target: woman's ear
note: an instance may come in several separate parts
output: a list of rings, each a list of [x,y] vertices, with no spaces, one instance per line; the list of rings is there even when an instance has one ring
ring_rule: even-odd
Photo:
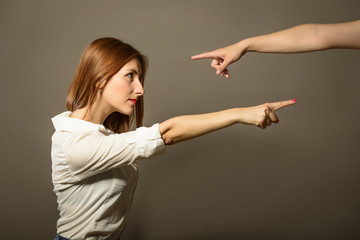
[[[98,89],[98,91],[100,94],[105,86],[105,82],[107,81],[103,80],[99,80],[100,81],[97,81],[96,86]]]

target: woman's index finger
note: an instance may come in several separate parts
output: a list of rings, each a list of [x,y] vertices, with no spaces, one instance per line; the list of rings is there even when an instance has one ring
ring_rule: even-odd
[[[291,100],[281,101],[268,104],[270,105],[268,106],[274,110],[277,110],[284,107],[292,105],[296,103],[296,100],[294,99]]]

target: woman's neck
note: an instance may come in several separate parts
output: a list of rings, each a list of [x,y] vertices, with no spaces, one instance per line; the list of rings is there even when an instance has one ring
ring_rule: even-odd
[[[71,113],[70,117],[76,118],[90,122],[97,124],[103,124],[106,118],[110,113],[108,114],[106,113],[101,111],[101,108],[97,108],[96,106],[89,107],[87,107],[79,109],[76,110]]]

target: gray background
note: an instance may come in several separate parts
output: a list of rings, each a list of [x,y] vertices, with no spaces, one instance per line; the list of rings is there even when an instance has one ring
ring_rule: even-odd
[[[359,220],[359,143],[360,129],[359,124],[360,54],[359,50],[338,50],[292,55],[249,53],[230,67],[231,79],[219,78],[209,66],[210,60],[190,61],[191,55],[231,44],[247,37],[273,32],[299,24],[312,22],[323,23],[344,22],[359,19],[360,1],[341,0],[323,1],[306,0],[246,1],[98,1],[91,0],[33,1],[1,0],[0,4],[1,50],[0,74],[2,87],[0,96],[1,112],[0,124],[1,130],[1,196],[0,239],[53,239],[56,232],[57,206],[51,180],[50,140],[53,130],[50,118],[65,110],[65,98],[82,52],[89,43],[99,37],[112,36],[130,43],[150,58],[150,66],[145,87],[145,124],[149,126],[177,115],[210,112],[227,108],[256,105],[266,102],[296,98],[299,102],[294,106],[277,111],[281,122],[265,130],[250,126],[238,125],[167,148],[167,154],[140,163],[141,177],[135,197],[130,221],[123,238],[136,240],[197,239],[360,239]]]

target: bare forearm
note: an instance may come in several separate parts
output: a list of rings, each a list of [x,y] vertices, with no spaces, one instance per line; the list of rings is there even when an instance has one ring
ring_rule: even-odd
[[[246,46],[248,51],[260,52],[289,53],[306,52],[323,50],[333,48],[360,48],[360,21],[355,21],[355,22],[332,24],[308,24],[300,25],[274,33],[269,34],[246,39],[238,43]]]
[[[166,145],[174,144],[186,140],[206,134],[232,125],[238,123],[253,125],[256,125],[263,129],[272,124],[270,123],[277,123],[278,119],[275,113],[275,110],[295,104],[297,100],[286,100],[288,101],[283,101],[271,103],[267,103],[260,105],[251,107],[239,108],[235,108],[212,113],[193,115],[189,115],[172,118],[161,123],[159,127],[160,133]]]
[[[310,51],[314,51],[315,47],[315,42],[317,30],[317,26],[312,24],[302,25],[293,27],[288,29],[273,33],[265,35],[255,37],[244,40],[244,42],[248,44],[248,51],[258,52],[289,53],[303,52]]]
[[[226,110],[212,113],[193,115],[188,115],[176,117],[172,118],[161,123],[159,127],[160,128],[160,132],[164,141],[168,145],[173,144],[196,137],[209,133],[213,131],[227,127],[236,123],[239,121],[239,113],[242,111],[239,109],[230,109]]]

